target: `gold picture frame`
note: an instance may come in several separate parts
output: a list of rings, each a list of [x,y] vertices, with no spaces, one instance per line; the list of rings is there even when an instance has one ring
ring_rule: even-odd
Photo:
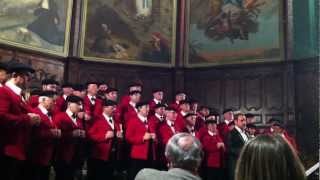
[[[262,48],[263,41],[255,39],[259,34],[259,27],[261,29],[259,22],[259,15],[263,16],[263,10],[260,9],[264,7],[263,1],[259,0],[255,1],[249,1],[241,0],[239,1],[231,0],[227,2],[231,4],[224,4],[224,1],[218,1],[212,0],[210,3],[217,3],[210,6],[209,0],[186,0],[185,11],[186,23],[185,40],[184,49],[185,47],[184,62],[186,68],[205,67],[227,65],[270,62],[277,62],[285,60],[285,46],[284,42],[285,26],[284,6],[285,1],[281,0],[266,1],[269,3],[278,3],[278,6],[273,4],[268,10],[272,12],[272,8],[277,8],[279,11],[273,11],[277,15],[271,14],[278,23],[271,23],[271,25],[279,27],[273,29],[277,35],[276,46],[275,48]],[[235,2],[250,2],[257,3],[255,8],[259,8],[255,15],[256,21],[248,20],[244,23],[252,23],[252,29],[246,30],[246,34],[239,38],[235,34],[233,38],[232,32],[230,33],[233,11],[239,11],[239,14],[243,12],[242,10],[247,11],[247,7],[244,3],[241,7],[236,7]],[[235,46],[236,43],[238,50],[236,51],[230,51],[226,50],[231,46]],[[255,52],[258,48],[255,47],[259,44],[262,46],[259,52]],[[204,17],[207,15],[209,7],[213,7],[210,10],[210,17]],[[197,19],[195,18],[200,17],[195,14],[203,14],[203,19]],[[219,22],[223,16],[226,23],[223,21]],[[264,27],[266,27],[268,23],[264,23]],[[239,30],[238,35],[241,34],[241,30]],[[273,38],[272,35],[267,38]],[[225,27],[224,24],[230,25]],[[263,36],[262,32],[259,36]],[[230,44],[226,42],[230,40]],[[256,32],[256,36],[252,37],[253,36]],[[221,13],[225,10],[224,14]]]
[[[0,4],[0,21],[2,22],[0,26],[0,43],[12,47],[16,47],[29,50],[62,57],[67,57],[69,52],[70,35],[73,1],[74,0],[34,0],[30,1],[18,0],[3,0]]]
[[[115,0],[93,1],[83,0],[82,23],[80,46],[80,57],[85,60],[90,61],[105,62],[123,64],[162,67],[174,67],[176,55],[177,0],[127,0],[119,1]],[[144,11],[138,8],[141,2],[149,9]],[[171,19],[169,21],[165,17]]]

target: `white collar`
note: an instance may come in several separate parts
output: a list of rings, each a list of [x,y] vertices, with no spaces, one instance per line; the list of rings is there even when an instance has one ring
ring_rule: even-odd
[[[214,133],[209,130],[208,129],[208,133],[211,137],[212,136],[216,135],[216,133]]]
[[[3,86],[0,82],[0,87],[4,87]]]
[[[66,112],[67,114],[71,119],[74,124],[77,125],[77,118],[74,119],[72,116],[74,113],[71,112],[70,109],[67,109]]]
[[[38,107],[43,114],[48,115],[48,110],[47,109],[42,106],[44,105],[39,104]]]
[[[87,97],[88,95],[89,100],[93,99],[91,98],[96,98],[96,96],[93,96],[88,94]]]
[[[141,116],[143,115],[138,114],[138,118],[144,123],[147,122],[147,117]]]
[[[181,112],[182,117],[183,116],[187,115],[187,113],[182,111]]]
[[[20,96],[21,96],[22,89],[16,85],[14,84],[12,80],[10,80],[6,82],[6,86],[10,88],[14,93]]]
[[[179,105],[181,103],[179,101],[175,101],[177,102],[175,103]]]
[[[110,125],[113,130],[114,128],[114,121],[112,117],[107,115],[108,114],[103,113],[104,118],[106,119],[108,124]],[[112,123],[111,124],[110,119],[112,119]]]
[[[172,121],[168,120],[167,121],[168,126],[172,127],[172,126],[174,123]]]
[[[161,103],[161,101],[158,101],[158,100],[154,98],[153,101],[157,104]]]
[[[243,133],[245,132],[238,127],[236,125],[235,128],[238,132],[242,134]]]
[[[136,103],[135,103],[131,101],[128,103],[134,108],[136,108]]]
[[[65,101],[68,96],[66,95],[64,95],[62,96]]]
[[[163,120],[163,116],[158,115],[160,114],[155,113],[155,115],[161,122]]]
[[[224,122],[228,125],[233,121],[231,120],[224,120]]]

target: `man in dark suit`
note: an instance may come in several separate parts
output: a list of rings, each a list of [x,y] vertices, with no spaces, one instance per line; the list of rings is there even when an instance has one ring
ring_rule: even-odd
[[[24,99],[23,94],[23,89],[28,82],[29,78],[29,72],[33,73],[34,71],[30,66],[16,62],[17,61],[12,61],[9,65],[11,77],[0,90],[0,117],[4,137],[3,140],[5,140],[3,149],[4,157],[3,163],[5,164],[4,169],[1,169],[2,175],[2,179],[11,180],[17,180],[23,178],[23,171],[25,168],[27,147],[29,143],[30,132],[32,127],[40,124],[40,119],[39,115],[32,113],[32,109],[28,106]]]
[[[244,114],[240,113],[239,113],[237,114],[236,114],[234,119],[235,127],[228,135],[227,141],[228,159],[228,170],[229,180],[234,180],[234,178],[236,163],[240,154],[242,148],[248,140],[248,138],[245,132],[246,122],[246,118]]]

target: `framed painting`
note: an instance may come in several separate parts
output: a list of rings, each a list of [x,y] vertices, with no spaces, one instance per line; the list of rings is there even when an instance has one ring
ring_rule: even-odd
[[[191,0],[187,0],[186,6],[187,22],[186,24],[185,63],[187,67],[199,67],[232,64],[254,63],[265,62],[280,61],[284,59],[284,31],[283,0]]]
[[[72,12],[72,0],[0,0],[0,43],[6,45],[42,52],[48,54],[66,57],[68,54],[69,46],[70,28]]]
[[[80,56],[85,60],[116,63],[166,67],[173,67],[175,62],[176,38],[176,27],[177,5],[176,0],[88,0],[84,0],[83,8],[81,41]]]

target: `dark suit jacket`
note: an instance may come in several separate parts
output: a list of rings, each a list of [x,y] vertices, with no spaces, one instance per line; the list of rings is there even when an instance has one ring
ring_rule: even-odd
[[[241,150],[245,143],[245,142],[240,133],[234,128],[228,135],[227,140],[228,159],[228,164],[229,180],[234,180],[234,170],[235,172],[236,163],[240,154]]]

